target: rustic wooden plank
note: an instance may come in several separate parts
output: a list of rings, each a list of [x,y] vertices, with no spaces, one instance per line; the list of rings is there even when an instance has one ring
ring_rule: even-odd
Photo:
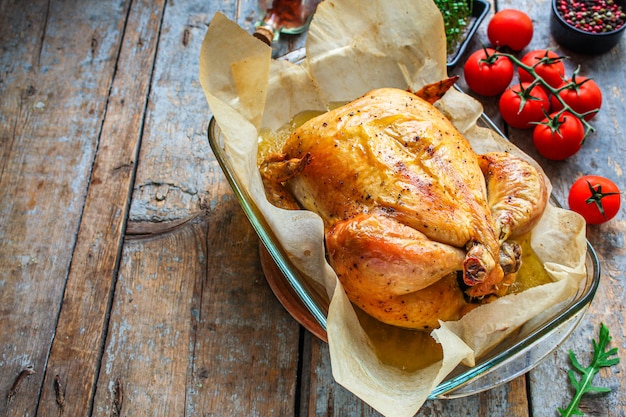
[[[112,287],[115,281],[120,252],[140,140],[140,135],[150,78],[150,72],[155,54],[163,2],[133,2],[126,23],[117,72],[112,84],[98,150],[91,174],[88,193],[55,337],[51,351],[38,412],[43,415],[52,415],[60,411],[69,415],[78,415],[89,409],[93,400],[93,392],[99,366]],[[121,26],[126,18],[126,10],[120,8],[117,17]],[[60,402],[59,385],[65,399]]]
[[[45,317],[57,314],[69,254],[57,253],[56,265],[50,257],[45,256],[51,241],[40,241],[40,237],[31,235],[28,231],[41,226],[37,215],[29,214],[29,210],[41,212],[42,202],[37,193],[38,186],[49,188],[52,196],[60,194],[59,186],[38,172],[50,149],[46,144],[32,146],[40,141],[29,139],[34,134],[41,138],[41,132],[28,122],[33,121],[42,127],[41,112],[35,109],[35,103],[42,102],[47,93],[35,87],[41,42],[41,35],[46,22],[46,2],[32,3],[28,10],[3,1],[0,5],[0,42],[2,49],[0,56],[0,164],[0,194],[3,198],[0,204],[0,295],[0,376],[0,414],[16,415],[35,409],[37,395],[41,381],[49,342],[54,332],[54,319]],[[59,277],[39,284],[39,277],[47,270],[54,270]],[[39,309],[42,305],[52,307],[48,313]],[[65,225],[56,224],[57,228],[63,230]],[[43,82],[39,81],[36,85],[40,89]],[[38,328],[34,329],[31,317]]]
[[[162,33],[159,42],[159,52],[154,71],[154,77],[144,130],[141,159],[134,188],[130,219],[135,222],[158,221],[170,221],[187,217],[196,212],[210,200],[218,201],[210,195],[215,185],[225,181],[220,169],[210,150],[207,138],[207,129],[211,114],[198,78],[200,48],[210,21],[216,12],[220,11],[247,30],[252,32],[256,14],[256,0],[207,2],[202,0],[169,3],[164,16]]]
[[[166,8],[143,138],[142,154],[130,217],[152,232],[163,219],[185,223],[174,231],[155,237],[127,241],[121,259],[113,249],[121,242],[123,212],[114,212],[103,194],[121,195],[133,169],[123,165],[134,144],[114,150],[104,148],[110,137],[137,138],[128,128],[139,115],[121,103],[142,81],[128,80],[144,73],[129,71],[122,86],[114,81],[105,119],[105,108],[127,4],[50,2],[13,2],[0,0],[0,159],[0,192],[5,197],[0,206],[0,335],[0,415],[34,415],[40,390],[45,400],[39,410],[42,415],[58,414],[57,391],[65,398],[65,415],[86,414],[80,407],[95,383],[94,415],[137,414],[148,410],[168,415],[291,415],[298,406],[301,415],[376,415],[374,411],[332,381],[326,346],[305,334],[301,357],[304,380],[297,381],[299,327],[281,308],[263,280],[257,256],[258,243],[209,150],[205,137],[209,113],[196,77],[199,46],[211,16],[219,8],[251,31],[255,18],[255,1],[169,2]],[[552,416],[556,407],[565,405],[571,395],[565,373],[568,367],[567,349],[574,349],[585,363],[601,320],[612,329],[615,346],[624,346],[624,308],[621,304],[626,256],[623,248],[624,208],[615,220],[603,226],[588,228],[589,238],[600,254],[604,275],[596,301],[576,334],[528,376],[534,416]],[[572,178],[593,171],[612,178],[624,189],[622,170],[623,80],[618,76],[624,54],[623,41],[619,49],[596,59],[579,56],[585,75],[600,76],[607,104],[595,123],[600,128],[580,154],[565,163],[541,162],[554,181],[556,195],[564,202]],[[474,398],[427,402],[419,415],[528,415],[523,377]],[[619,394],[625,373],[622,365],[603,372],[601,384],[615,389],[608,395],[586,397],[581,407],[587,414],[615,416],[626,414]],[[499,7],[524,7],[538,24],[534,46],[554,45],[547,34],[546,1],[522,4],[499,0]],[[69,323],[70,311],[96,318],[83,329],[96,339],[82,340],[80,324]],[[97,376],[93,360],[103,335],[97,331],[107,332],[104,361]],[[511,140],[533,155],[527,132],[510,130]],[[49,352],[68,274],[67,305],[63,306],[55,347]],[[108,329],[101,308],[108,303],[112,283],[117,284]],[[489,115],[499,122],[496,99],[482,99]],[[77,379],[64,377],[75,373],[80,364],[93,367]],[[96,205],[111,221],[108,229],[94,213]],[[95,303],[91,310],[77,298],[87,293]],[[92,272],[106,281],[78,283]],[[180,336],[153,340],[166,329]],[[152,46],[139,34],[136,49]],[[121,261],[119,280],[115,283],[115,260]],[[70,365],[64,345],[75,355],[76,362]],[[106,178],[121,182],[115,193]],[[160,365],[143,370],[140,360]],[[98,161],[88,182],[93,158]],[[43,383],[48,353],[51,361]],[[125,44],[121,54],[133,55]],[[484,26],[477,39],[485,39]],[[86,198],[85,215],[80,216]]]
[[[238,206],[238,202],[232,198],[211,211],[197,216],[188,221],[180,221],[170,230],[167,224],[130,224],[116,288],[108,333],[93,411],[96,416],[133,415],[149,410],[160,416],[194,415],[201,412],[210,415],[241,415],[260,416],[293,414],[298,364],[298,325],[282,308],[269,289],[260,269],[256,236]]]
[[[270,290],[261,271],[256,235],[244,217],[235,198],[226,196],[215,208],[209,211],[209,226],[207,263],[208,273],[202,292],[199,322],[194,357],[194,384],[190,384],[189,400],[196,410],[202,410],[209,415],[244,415],[249,416],[294,415],[298,367],[299,326],[282,307]]]
[[[197,263],[195,273],[190,268],[181,289],[189,296],[178,299],[178,311],[185,312],[171,329],[185,336],[192,322],[193,339],[184,354],[159,350],[153,360],[161,361],[166,356],[177,369],[188,369],[186,385],[165,391],[161,409],[165,415],[179,415],[180,398],[186,398],[185,410],[191,414],[201,411],[210,415],[290,415],[294,410],[299,344],[299,327],[282,308],[269,289],[260,270],[257,238],[243,214],[208,145],[207,132],[210,112],[197,77],[199,50],[210,20],[218,9],[251,31],[256,2],[220,2],[191,1],[168,3],[163,20],[162,31],[144,130],[144,136],[130,215],[131,225],[180,220],[206,211],[206,252],[202,254],[204,264]],[[152,337],[138,316],[113,312],[106,352],[117,349],[115,357],[105,356],[104,370],[128,363],[123,351],[132,351],[138,343]],[[150,370],[133,369],[124,373],[125,391],[133,400],[126,412],[151,406],[146,400],[156,391],[147,381],[151,381]],[[106,413],[114,395],[116,373],[103,374],[98,383],[97,412]],[[117,317],[123,317],[136,333],[131,341],[112,346],[120,332]],[[167,276],[167,262],[158,263],[151,256],[144,268],[155,271],[157,281]],[[186,259],[187,247],[182,243],[176,245],[167,243],[170,256]],[[147,297],[135,302],[140,310],[154,309],[154,300]],[[125,282],[118,282],[116,298],[131,290]],[[161,294],[164,305],[171,305],[174,294]],[[128,258],[123,257],[121,270],[129,269]],[[128,242],[123,253],[132,250],[134,243]],[[122,308],[123,303],[116,303],[113,308]],[[130,387],[137,394],[128,394]],[[172,375],[177,382],[180,375]]]
[[[600,323],[605,323],[609,328],[613,337],[612,347],[619,347],[623,358],[623,348],[626,344],[624,293],[626,262],[623,240],[626,230],[625,211],[623,206],[616,218],[605,224],[597,226],[587,225],[587,237],[598,253],[602,272],[600,285],[587,315],[573,334],[560,348],[535,371],[531,373],[534,408],[538,410],[549,410],[566,406],[573,395],[566,373],[569,368],[568,351],[573,350],[583,364],[588,365],[593,351],[591,339],[597,340]],[[621,162],[626,160],[626,151],[621,143],[626,126],[623,119],[623,105],[619,99],[613,101],[614,109],[604,108],[593,121],[598,130],[589,138],[579,153],[564,163],[551,164],[547,170],[552,173],[555,192],[561,202],[567,205],[567,193],[574,180],[584,174],[596,174],[611,178],[622,190],[626,188],[626,181],[623,176]],[[621,416],[626,415],[626,407],[620,387],[626,385],[626,366],[623,360],[617,366],[601,372],[602,381],[598,378],[595,384],[612,388],[612,393],[601,396],[588,396],[581,402],[581,410],[590,415]],[[622,77],[596,77],[593,70],[586,73],[597,80],[605,93],[620,96],[626,87]],[[615,68],[621,68],[620,60],[609,55],[602,58],[603,63]],[[541,416],[553,415],[539,411],[534,415]],[[621,57],[626,51],[622,46]],[[547,391],[554,395],[545,395]]]
[[[170,228],[168,224],[152,225],[149,233],[128,236],[124,248],[110,317],[108,335],[99,376],[92,416],[141,415],[148,411],[150,415],[167,416],[183,416],[186,410],[186,399],[187,386],[195,382],[191,369],[194,353],[195,336],[200,316],[199,307],[202,295],[202,287],[207,278],[206,271],[207,220],[205,216],[197,216]]]
[[[80,8],[72,2],[52,2],[42,1],[14,2],[4,1],[0,4],[2,27],[2,115],[1,140],[2,152],[0,187],[2,191],[0,238],[1,287],[0,298],[3,319],[0,325],[0,390],[3,395],[0,408],[2,415],[34,415],[64,290],[81,217],[91,168],[95,153],[125,16],[125,3],[83,2]],[[4,401],[4,397],[23,367],[31,365],[35,373],[22,383],[10,402]]]

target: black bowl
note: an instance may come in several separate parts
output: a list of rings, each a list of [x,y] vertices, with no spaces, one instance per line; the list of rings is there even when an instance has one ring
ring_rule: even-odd
[[[557,0],[551,0],[551,16],[550,27],[552,35],[557,42],[564,47],[574,52],[585,54],[600,54],[608,51],[616,45],[620,40],[626,28],[626,24],[615,30],[610,32],[594,33],[584,31],[573,26],[566,22],[559,13],[557,9]],[[626,12],[626,0],[615,0],[615,3],[619,5]]]

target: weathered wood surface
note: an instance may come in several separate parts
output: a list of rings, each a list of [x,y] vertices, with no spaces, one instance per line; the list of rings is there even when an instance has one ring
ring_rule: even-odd
[[[206,134],[210,113],[197,79],[199,48],[212,16],[218,9],[250,31],[257,16],[255,0],[187,1],[0,1],[0,211],[0,416],[92,415],[97,416],[150,415],[272,416],[276,415],[375,416],[379,414],[333,381],[327,346],[302,329],[278,303],[264,280],[259,260],[257,240],[209,149]],[[556,416],[556,406],[565,406],[572,394],[566,377],[568,349],[573,349],[585,363],[600,321],[611,327],[615,346],[626,347],[624,324],[625,208],[606,225],[588,227],[588,236],[601,258],[603,277],[595,302],[574,335],[531,373],[482,394],[462,399],[428,401],[418,416]],[[575,177],[589,173],[605,175],[626,189],[621,166],[626,150],[623,145],[624,81],[622,74],[626,45],[624,40],[615,50],[596,58],[571,54],[570,69],[580,63],[582,74],[596,78],[605,93],[605,105],[593,124],[598,128],[580,153],[562,164],[543,160],[533,151],[528,132],[507,130],[510,139],[540,161],[553,181],[555,195],[563,202]],[[625,416],[623,394],[624,364],[602,372],[599,384],[613,388],[610,394],[585,398],[580,408],[589,415]],[[557,47],[548,35],[548,0],[518,2],[499,0],[492,10],[513,7],[528,11],[537,30],[530,48]],[[284,38],[275,54],[281,54],[303,45],[304,37]],[[499,124],[495,100],[480,98],[490,116]],[[467,53],[486,40],[484,24]]]
[[[85,2],[83,11],[68,3],[35,2],[2,3],[2,151],[2,215],[1,244],[2,286],[1,375],[0,389],[6,394],[23,367],[31,366],[34,372],[1,406],[6,415],[34,415],[37,409],[53,408],[55,414],[64,407],[63,394],[76,398],[79,412],[88,410],[95,373],[99,364],[99,354],[111,284],[116,275],[116,260],[122,238],[134,159],[131,136],[127,145],[115,137],[117,143],[107,143],[103,122],[108,102],[113,98],[110,90],[127,15],[128,3],[106,4],[98,2]],[[133,95],[130,84],[124,94],[130,107],[141,106],[145,99],[145,92]],[[70,378],[77,387],[67,390],[65,386]],[[137,144],[140,123],[138,119],[134,139]],[[124,126],[117,125],[118,135],[124,133]],[[120,111],[109,120],[125,116]]]

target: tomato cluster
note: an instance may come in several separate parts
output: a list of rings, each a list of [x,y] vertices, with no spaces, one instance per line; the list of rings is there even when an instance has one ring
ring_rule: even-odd
[[[588,122],[600,109],[602,102],[602,93],[595,81],[578,75],[576,70],[571,77],[567,78],[563,57],[548,49],[540,49],[529,51],[520,59],[509,53],[500,52],[496,49],[485,47],[470,55],[464,66],[465,81],[470,89],[482,96],[499,96],[499,108],[502,118],[509,126],[519,129],[533,129],[533,141],[539,153],[547,159],[558,160],[567,159],[579,151],[587,133],[592,129]],[[531,19],[522,11],[511,9],[505,9],[496,13],[489,22],[487,33],[490,41],[495,48],[502,48],[519,52],[530,43],[533,33],[533,25]],[[516,67],[519,81],[511,86]]]
[[[562,57],[550,50],[543,49],[530,51],[519,60],[512,55],[500,53],[489,47],[473,52],[464,65],[465,80],[470,89],[478,94],[486,96],[499,96],[499,108],[502,118],[509,126],[519,129],[533,129],[533,141],[540,155],[552,160],[564,160],[577,153],[590,127],[581,120],[590,121],[599,110],[602,103],[602,93],[596,82],[590,78],[579,76],[576,71],[567,79]],[[517,65],[519,83],[510,86]]]
[[[532,21],[524,12],[508,9],[497,12],[490,21],[487,30],[487,35],[493,47],[485,47],[472,53],[464,64],[464,77],[469,88],[479,95],[497,97],[501,116],[508,125],[517,129],[532,129],[532,140],[539,154],[550,160],[565,160],[579,151],[587,134],[593,129],[589,123],[602,107],[602,92],[594,80],[578,75],[578,68],[568,78],[562,58],[550,49],[540,49],[529,51],[520,59],[515,55],[529,45],[533,34]],[[620,192],[616,185],[606,178],[595,176],[585,176],[574,183],[569,195],[570,209],[582,215],[589,224],[603,223],[615,216],[620,207]],[[518,81],[513,82],[516,70]]]

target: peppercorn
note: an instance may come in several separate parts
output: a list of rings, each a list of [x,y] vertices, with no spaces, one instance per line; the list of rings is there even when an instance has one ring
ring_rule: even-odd
[[[581,30],[592,33],[602,33],[611,32],[616,30],[623,26],[626,20],[626,15],[620,5],[616,4],[613,0],[558,0],[557,5],[557,9],[562,18],[570,25]]]

